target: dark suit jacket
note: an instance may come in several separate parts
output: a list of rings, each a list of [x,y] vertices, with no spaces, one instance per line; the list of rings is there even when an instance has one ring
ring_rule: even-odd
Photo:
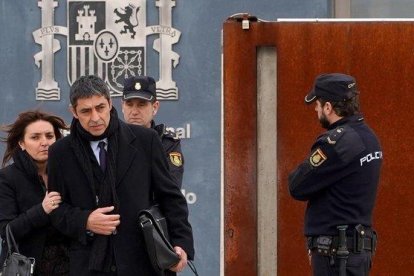
[[[186,201],[181,192],[171,177],[161,142],[155,131],[138,126],[126,124],[120,121],[118,153],[116,177],[116,190],[120,205],[120,224],[114,237],[114,252],[118,274],[123,276],[154,275],[148,258],[142,233],[138,224],[138,211],[149,207],[152,202],[152,193],[154,193],[167,219],[172,244],[183,248],[192,260],[194,254],[192,232],[188,219],[188,213]],[[96,200],[93,187],[87,181],[82,166],[76,159],[71,143],[71,134],[55,143],[49,151],[49,186],[61,193],[64,202],[52,214],[52,222],[60,230],[72,239],[70,250],[71,266],[71,275],[90,275],[88,270],[89,254],[91,247],[90,238],[86,233],[86,225],[89,214],[96,209]]]
[[[34,257],[38,262],[41,258],[48,230],[51,225],[49,220],[49,216],[45,213],[41,204],[45,195],[45,191],[42,187],[40,181],[29,175],[15,164],[12,164],[0,170],[0,231],[3,241],[3,245],[0,260],[2,266],[7,252],[5,245],[5,227],[9,223],[16,241],[19,245],[20,254],[30,257]]]

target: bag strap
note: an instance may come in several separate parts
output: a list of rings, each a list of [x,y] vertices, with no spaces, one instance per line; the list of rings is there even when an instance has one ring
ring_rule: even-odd
[[[8,253],[10,256],[12,252],[12,248],[14,248],[15,252],[20,254],[18,246],[16,242],[15,241],[13,234],[11,230],[11,228],[9,224],[7,224],[6,227],[6,240],[8,249]]]
[[[155,244],[154,243],[152,232],[153,223],[152,223],[151,219],[148,218],[148,214],[144,215],[140,217],[142,229],[144,234],[145,241],[149,243],[147,247],[150,258],[149,258],[151,262],[153,267],[158,267],[158,265],[155,260],[156,260]]]
[[[160,235],[160,236],[166,245],[173,251],[174,251],[173,247],[170,242],[165,236],[166,234],[157,220],[152,212],[147,210],[143,210],[141,214],[141,218],[143,214],[144,215],[146,219],[144,222],[145,222],[149,229],[151,226],[155,227],[156,231],[161,234]],[[159,212],[158,206],[155,205],[154,207],[157,207],[153,210]],[[141,224],[143,224],[143,221],[141,221]]]
[[[187,262],[189,267],[193,272],[195,276],[199,276],[198,275],[196,268],[194,264],[191,260],[188,260]]]

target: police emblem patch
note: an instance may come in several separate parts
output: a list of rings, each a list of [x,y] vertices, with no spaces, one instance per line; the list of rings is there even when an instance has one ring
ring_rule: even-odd
[[[182,166],[182,158],[181,153],[177,152],[172,152],[169,154],[170,160],[172,163],[174,165],[178,167]]]
[[[317,167],[321,165],[327,158],[325,154],[324,154],[320,148],[318,148],[312,153],[309,159],[310,162],[312,166]]]

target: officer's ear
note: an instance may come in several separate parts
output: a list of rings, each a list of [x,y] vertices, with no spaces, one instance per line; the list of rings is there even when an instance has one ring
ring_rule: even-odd
[[[155,116],[158,111],[159,107],[159,103],[160,105],[159,101],[154,101],[156,102],[152,103],[153,112],[153,116]]]
[[[325,113],[326,111],[329,115],[332,111],[333,113],[333,104],[332,106],[331,102],[326,102],[324,106],[323,105],[323,109],[325,110]]]

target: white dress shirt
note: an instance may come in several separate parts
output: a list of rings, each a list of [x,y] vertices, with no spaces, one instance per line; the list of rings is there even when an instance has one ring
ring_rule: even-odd
[[[99,152],[100,150],[98,146],[98,144],[102,141],[106,142],[105,143],[105,150],[107,150],[108,146],[108,140],[109,139],[105,138],[104,139],[96,141],[90,141],[90,145],[92,149],[98,163],[99,165],[100,163],[99,156]]]

